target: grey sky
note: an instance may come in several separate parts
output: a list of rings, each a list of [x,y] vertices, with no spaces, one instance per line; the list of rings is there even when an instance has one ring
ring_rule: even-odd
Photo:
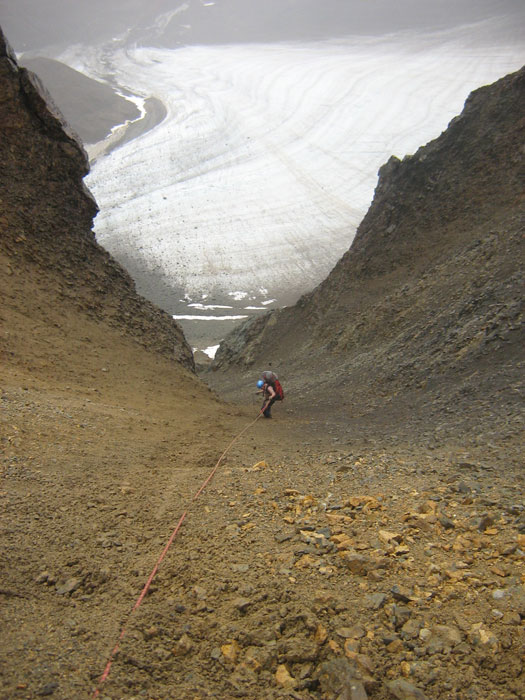
[[[525,26],[525,2],[520,0],[5,0],[0,0],[0,23],[16,51],[37,51],[49,46],[103,40],[132,29],[129,38],[133,42],[174,47],[180,44],[322,39],[349,34],[380,34],[409,29],[441,29],[492,17],[507,18],[507,38],[517,41]],[[163,14],[167,17],[177,8],[185,8],[162,26],[161,32],[154,20]]]

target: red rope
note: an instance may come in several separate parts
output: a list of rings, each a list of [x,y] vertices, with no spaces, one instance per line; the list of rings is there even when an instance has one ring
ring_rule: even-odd
[[[100,688],[107,678],[109,674],[114,658],[118,651],[120,644],[126,633],[127,625],[132,615],[140,606],[149,589],[161,563],[162,562],[188,514],[188,508],[183,513],[168,540],[136,602],[129,614],[127,622],[123,627],[117,642],[110,654],[105,668],[92,697],[97,698],[100,693]],[[241,431],[230,443],[224,451],[208,476],[193,497],[192,502],[196,500],[212,479],[225,456],[238,439],[260,418],[267,406],[264,404],[256,418]]]

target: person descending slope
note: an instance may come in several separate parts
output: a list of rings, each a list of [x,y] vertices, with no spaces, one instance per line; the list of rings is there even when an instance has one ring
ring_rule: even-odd
[[[284,392],[277,376],[273,371],[264,371],[257,383],[258,391],[257,393],[263,393],[264,398],[264,402],[261,410],[265,418],[271,418],[271,407],[275,401],[282,401],[284,398]]]

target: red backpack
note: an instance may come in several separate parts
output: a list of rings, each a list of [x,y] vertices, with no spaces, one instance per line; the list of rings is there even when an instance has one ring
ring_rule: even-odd
[[[276,393],[276,400],[284,400],[284,392],[282,387],[275,373],[271,371],[264,371],[262,374],[262,379],[274,389]]]

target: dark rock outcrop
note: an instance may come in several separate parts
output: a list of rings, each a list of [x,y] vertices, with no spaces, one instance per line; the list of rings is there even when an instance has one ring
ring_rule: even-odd
[[[82,313],[120,328],[143,345],[173,357],[186,367],[194,370],[193,356],[180,328],[171,317],[137,294],[132,279],[116,261],[96,243],[92,228],[93,219],[98,207],[82,181],[90,166],[80,140],[65,121],[37,77],[29,71],[18,66],[14,55],[0,30],[0,126],[2,133],[0,144],[0,255],[2,259],[2,274],[28,276]],[[17,304],[23,305],[24,299],[18,299]]]
[[[271,363],[305,402],[319,407],[336,404],[342,416],[363,414],[390,406],[394,415],[403,401],[407,410],[398,413],[403,421],[410,412],[455,412],[461,405],[472,418],[492,420],[500,402],[507,422],[518,409],[520,373],[523,362],[523,288],[524,196],[525,68],[518,72],[471,94],[463,111],[440,137],[401,161],[393,157],[381,168],[373,202],[360,226],[353,244],[325,281],[293,306],[249,322],[226,338],[216,356],[210,382],[223,390],[231,373],[249,376]]]

